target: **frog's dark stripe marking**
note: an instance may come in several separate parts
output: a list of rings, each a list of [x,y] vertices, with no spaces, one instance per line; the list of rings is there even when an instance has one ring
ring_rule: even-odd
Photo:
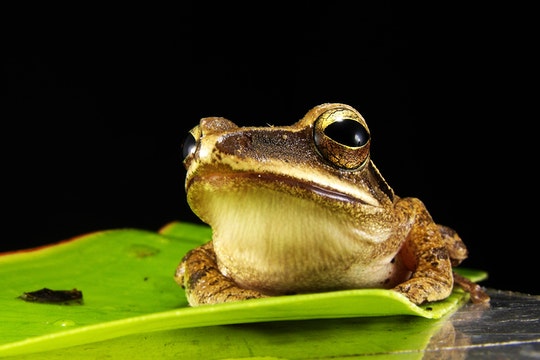
[[[391,201],[394,201],[395,197],[395,195],[392,189],[389,185],[384,179],[381,174],[372,161],[370,161],[369,166],[371,170],[371,172],[375,175],[378,185],[379,189],[381,189],[388,197]]]
[[[189,289],[194,289],[198,284],[201,280],[201,279],[206,277],[207,273],[207,269],[202,268],[204,269],[198,270],[196,271],[189,276],[188,285]]]

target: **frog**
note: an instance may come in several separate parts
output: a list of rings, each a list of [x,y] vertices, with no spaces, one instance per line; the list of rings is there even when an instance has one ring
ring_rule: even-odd
[[[185,295],[190,306],[224,303],[269,297],[369,288],[393,290],[417,305],[446,299],[456,286],[462,286],[474,302],[489,302],[489,297],[482,287],[455,272],[455,268],[468,257],[468,250],[458,233],[452,228],[435,222],[423,202],[419,198],[398,196],[385,180],[371,158],[371,133],[363,116],[352,106],[342,103],[323,103],[312,108],[299,120],[288,126],[239,126],[224,117],[204,117],[191,129],[182,146],[183,164],[186,170],[185,181],[186,199],[193,213],[212,229],[211,238],[203,244],[188,251],[175,269],[174,279],[185,291]]]

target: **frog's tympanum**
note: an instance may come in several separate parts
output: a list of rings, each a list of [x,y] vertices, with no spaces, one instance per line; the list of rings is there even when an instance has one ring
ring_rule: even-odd
[[[212,240],[187,253],[176,270],[175,279],[185,290],[190,305],[210,304],[273,296],[345,289],[374,288],[392,289],[404,295],[415,304],[445,299],[451,292],[455,283],[470,291],[472,300],[485,301],[489,299],[479,286],[453,273],[453,268],[467,257],[467,249],[455,231],[445,226],[435,223],[423,203],[418,198],[399,198],[385,181],[370,158],[371,135],[364,118],[353,108],[345,104],[329,103],[314,107],[300,120],[291,126],[241,127],[222,117],[206,117],[192,130],[183,147],[184,163],[187,170],[185,185],[188,203],[195,214],[212,228]]]

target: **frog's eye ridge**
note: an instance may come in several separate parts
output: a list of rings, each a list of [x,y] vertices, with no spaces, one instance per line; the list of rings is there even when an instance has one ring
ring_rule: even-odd
[[[190,131],[186,136],[182,145],[182,156],[183,160],[184,160],[195,152],[197,147],[197,142],[198,142],[194,135]]]
[[[324,130],[324,134],[335,141],[346,146],[353,147],[359,147],[365,145],[369,139],[369,134],[363,125],[357,121],[352,119],[345,119],[340,121],[336,121],[328,125]]]

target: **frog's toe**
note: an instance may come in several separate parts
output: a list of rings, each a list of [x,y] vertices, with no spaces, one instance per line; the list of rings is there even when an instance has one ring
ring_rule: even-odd
[[[230,278],[222,274],[217,265],[211,242],[192,250],[186,254],[177,268],[174,277],[175,281],[184,289],[188,302],[191,306],[195,306],[205,304],[213,304],[267,297],[263,293],[253,290],[241,288]]]
[[[442,300],[446,298],[451,294],[452,288],[445,283],[438,282],[432,279],[426,278],[414,278],[396,286],[394,290],[404,295],[412,302],[417,305],[427,302]]]

